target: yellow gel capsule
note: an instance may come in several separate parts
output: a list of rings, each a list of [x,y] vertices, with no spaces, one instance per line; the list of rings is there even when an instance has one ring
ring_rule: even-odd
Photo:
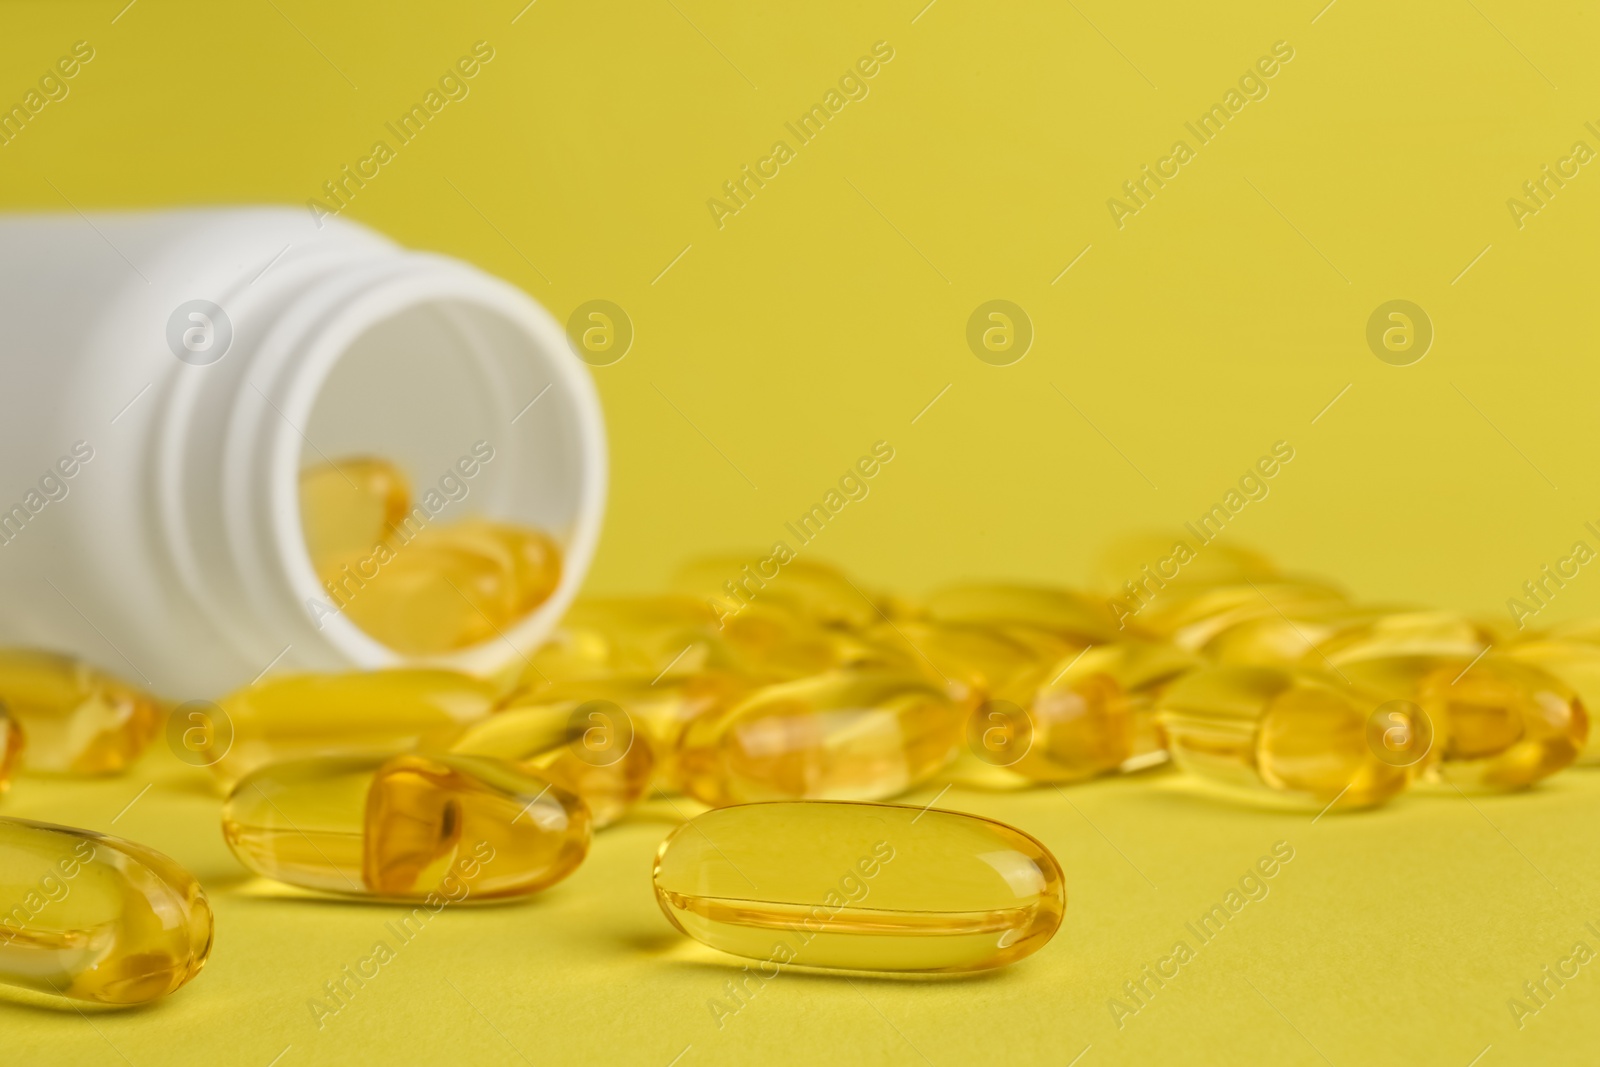
[[[418,532],[411,540],[392,546],[386,562],[374,562],[370,579],[346,566],[335,580],[327,583],[330,595],[356,625],[387,647],[406,655],[426,655],[452,651],[494,638],[519,616],[520,597],[515,562],[503,544],[481,536],[457,537],[449,527],[429,527]]]
[[[485,555],[504,554],[509,561],[513,586],[509,616],[514,620],[533,611],[553,593],[560,580],[561,560],[559,548],[551,538],[538,530],[474,517],[444,528],[451,543],[481,551]]]
[[[134,842],[89,831],[17,819],[0,819],[0,906],[9,909],[0,914],[0,982],[75,999],[114,1005],[140,1005],[171,993],[192,979],[204,967],[212,945],[213,915],[199,883],[167,856]]]
[[[1333,586],[1302,579],[1285,578],[1215,586],[1186,583],[1155,591],[1132,616],[1123,620],[1131,628],[1159,637],[1185,649],[1198,650],[1223,631],[1252,619],[1285,615],[1295,619],[1303,613],[1334,610],[1349,603],[1340,590]]]
[[[927,601],[926,610],[930,618],[947,623],[1014,624],[1039,629],[1080,644],[1095,644],[1110,640],[1118,633],[1115,619],[1103,602],[1072,591],[1042,586],[994,583],[955,586],[939,590]]]
[[[591,703],[611,706],[593,708],[621,721],[626,729],[642,733],[654,752],[657,776],[670,781],[676,780],[671,764],[688,724],[703,716],[725,710],[749,693],[751,686],[743,679],[732,674],[710,671],[696,675],[616,676],[573,680],[519,689],[501,703],[507,709],[525,704],[565,703],[570,706]]]
[[[693,561],[680,571],[675,583],[685,592],[720,605],[723,612],[739,609],[749,601],[785,610],[824,626],[851,629],[863,629],[882,618],[876,603],[837,568],[815,561],[792,558],[779,566],[756,553],[749,556],[717,556]]]
[[[1072,781],[1118,770],[1135,771],[1162,763],[1167,757],[1165,738],[1156,719],[1155,704],[1166,687],[1184,674],[1201,666],[1200,658],[1173,645],[1130,640],[1091,648],[1048,670],[1030,705],[1034,734],[1032,746],[1012,769],[1035,781]]]
[[[1520,789],[1571,764],[1588,741],[1589,715],[1571,687],[1536,666],[1494,653],[1478,657],[1416,655],[1369,658],[1341,664],[1339,670],[1355,683],[1390,700],[1414,702],[1428,718],[1441,743],[1440,777],[1459,787],[1496,790]]]
[[[161,704],[152,696],[71,657],[36,650],[0,649],[0,696],[27,740],[20,765],[26,770],[53,773],[92,775],[120,772],[143,752],[161,724]]]
[[[392,757],[326,757],[269,765],[243,778],[225,802],[222,821],[225,841],[245,866],[263,877],[314,890],[351,895],[428,901],[501,898],[531,894],[567,877],[585,857],[590,843],[590,814],[579,799],[545,780],[496,760],[453,754],[415,754]]]
[[[395,465],[378,458],[357,456],[309,467],[300,473],[299,490],[302,528],[315,570],[324,578],[350,558],[369,555],[379,543],[389,539],[392,527],[402,521],[410,510],[410,488],[404,475]]]
[[[1101,554],[1096,563],[1095,574],[1098,582],[1115,596],[1126,596],[1129,582],[1137,588],[1143,585],[1145,594],[1159,589],[1158,583],[1195,585],[1242,585],[1250,581],[1273,580],[1279,576],[1279,569],[1268,557],[1249,549],[1214,543],[1205,546],[1204,551],[1196,552],[1187,539],[1166,535],[1140,535],[1119,540]]]
[[[1366,660],[1402,657],[1463,657],[1469,661],[1494,641],[1494,636],[1480,625],[1461,615],[1442,611],[1414,611],[1382,615],[1360,622],[1321,641],[1304,661],[1309,668],[1330,663],[1341,666]]]
[[[677,778],[683,791],[712,806],[763,800],[794,799],[882,799],[908,790],[938,771],[954,754],[960,738],[961,714],[944,694],[915,675],[872,671],[839,671],[761,688],[728,710],[693,720],[685,732],[677,759]]]
[[[524,685],[540,685],[576,678],[590,678],[614,674],[676,677],[695,674],[717,665],[718,654],[713,637],[718,627],[717,615],[705,603],[688,597],[665,597],[584,599],[574,604],[549,642],[536,652],[522,678]]]
[[[1342,807],[1365,807],[1383,803],[1404,790],[1437,754],[1426,718],[1412,705],[1385,706],[1385,702],[1340,682],[1335,676],[1271,668],[1222,666],[1198,669],[1180,677],[1166,688],[1158,700],[1158,717],[1176,765],[1212,783],[1326,805],[1338,798]]]
[[[1575,692],[1588,717],[1593,709],[1600,708],[1600,645],[1581,640],[1547,638],[1533,640],[1511,647],[1506,654],[1507,658],[1538,668],[1558,679]],[[1578,756],[1577,762],[1588,765],[1600,763],[1600,731],[1596,731],[1591,720],[1587,741]]]
[[[24,744],[23,735],[3,704],[0,704],[0,794],[9,787],[12,774]]]
[[[397,669],[329,675],[295,675],[276,677],[238,691],[221,700],[222,720],[217,723],[197,722],[196,762],[210,766],[226,788],[248,773],[267,764],[312,756],[355,752],[399,754],[420,745],[443,745],[467,726],[488,715],[498,699],[495,687],[486,681],[452,671],[429,669]]]
[[[886,622],[868,632],[868,638],[897,652],[902,659],[945,688],[953,700],[969,709],[975,709],[1037,662],[1033,649],[999,629],[972,624],[951,624],[913,620],[890,624]]]
[[[899,670],[913,674],[917,669],[904,652],[857,635],[854,631],[826,628],[804,617],[756,603],[724,618],[716,639],[723,654],[719,661],[734,671],[759,682],[776,682],[798,679],[840,668],[855,667]]]
[[[655,760],[647,738],[635,730],[633,719],[617,704],[604,700],[534,698],[528,702],[511,704],[461,733],[449,746],[453,753],[496,758],[535,773],[581,799],[590,811],[595,829],[610,825],[642,797],[650,783]]]
[[[973,815],[901,805],[814,801],[747,804],[710,811],[675,829],[660,846],[652,873],[657,900],[670,922],[689,937],[721,951],[781,966],[889,972],[962,972],[1005,966],[1038,951],[1058,930],[1065,908],[1064,878],[1058,862],[1038,840],[1007,825]]]

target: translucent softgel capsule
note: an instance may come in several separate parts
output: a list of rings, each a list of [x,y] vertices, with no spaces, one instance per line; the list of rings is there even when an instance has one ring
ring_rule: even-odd
[[[973,624],[940,623],[924,620],[908,620],[896,623],[883,623],[867,632],[875,642],[897,651],[902,659],[945,688],[953,699],[969,709],[977,707],[1037,663],[1033,649],[996,628]]]
[[[1286,615],[1294,619],[1305,613],[1335,610],[1348,603],[1338,587],[1292,577],[1213,586],[1187,582],[1156,591],[1137,613],[1123,620],[1129,628],[1158,636],[1187,649],[1198,650],[1223,631],[1252,619]]]
[[[537,651],[523,677],[524,685],[543,685],[575,678],[591,678],[614,674],[677,677],[695,674],[716,663],[715,635],[718,617],[705,602],[688,597],[662,596],[658,597],[583,599],[574,604],[549,642]]]
[[[759,553],[746,556],[722,556],[697,560],[681,569],[676,582],[685,592],[717,605],[721,614],[753,601],[786,610],[825,626],[855,629],[866,628],[881,617],[876,603],[840,570],[825,563],[796,558],[778,567],[764,561]]]
[[[1491,652],[1479,658],[1418,656],[1376,657],[1342,664],[1340,670],[1354,682],[1390,699],[1413,702],[1427,717],[1441,744],[1440,776],[1457,786],[1490,789],[1520,789],[1571,764],[1588,741],[1589,715],[1572,687],[1540,667]]]
[[[0,650],[0,695],[26,739],[21,766],[34,771],[89,775],[119,772],[141,754],[160,726],[161,706],[154,697],[73,658],[39,650]]]
[[[908,806],[834,802],[778,802],[735,806],[705,813],[676,829],[659,847],[654,872],[656,897],[668,919],[684,933],[714,948],[771,965],[874,971],[956,972],[1006,966],[1040,949],[1058,930],[1065,906],[1062,870],[1041,842],[1009,826],[977,816]]]
[[[0,982],[78,999],[116,1005],[141,1004],[169,994],[193,978],[203,968],[212,945],[213,917],[205,896],[196,880],[165,855],[133,842],[88,831],[15,819],[0,819],[0,909]]]
[[[509,705],[465,731],[449,745],[452,752],[501,759],[537,774],[581,799],[589,809],[596,829],[611,824],[642,797],[649,785],[655,762],[651,743],[635,726],[634,720],[620,705],[606,700],[536,698]]]
[[[369,565],[370,578],[347,566],[330,582],[330,595],[356,625],[393,650],[412,655],[427,655],[461,648],[493,638],[518,616],[520,598],[515,562],[506,547],[481,536],[456,537],[449,527],[429,526],[389,549],[386,559]]]
[[[1154,704],[1160,693],[1176,678],[1200,665],[1197,656],[1171,645],[1130,640],[1091,648],[1047,670],[1029,705],[1032,738],[1026,752],[1011,766],[1017,773],[1036,781],[1073,781],[1117,770],[1135,770],[1165,761],[1165,741],[1156,722]]]
[[[3,704],[0,704],[0,793],[4,792],[9,786],[12,774],[16,766],[24,741],[23,735]]]
[[[1595,709],[1600,709],[1600,645],[1586,641],[1550,638],[1530,641],[1513,647],[1506,652],[1507,658],[1541,669],[1559,680],[1574,691],[1591,721]],[[1600,764],[1600,732],[1590,720],[1587,740],[1578,757],[1578,761],[1585,764]]]
[[[390,462],[374,457],[350,457],[333,462],[320,464],[301,471],[299,488],[302,528],[315,569],[323,578],[349,560],[370,555],[376,546],[390,536],[393,526],[403,520],[410,509],[410,490],[404,474]]]
[[[274,678],[231,694],[220,705],[225,717],[219,722],[198,721],[184,736],[197,738],[195,762],[209,764],[226,786],[265,764],[317,755],[354,752],[398,754],[419,745],[441,745],[490,712],[498,695],[491,683],[456,672],[427,669],[398,669],[333,675],[293,675]],[[187,712],[204,718],[205,712]]]
[[[1385,701],[1348,686],[1334,676],[1271,668],[1223,666],[1203,668],[1179,677],[1158,697],[1158,714],[1173,760],[1183,769],[1215,783],[1326,804],[1338,799],[1343,807],[1361,807],[1383,803],[1403,790],[1437,754],[1428,723],[1414,704],[1385,705]]]
[[[450,754],[392,757],[332,757],[271,764],[243,778],[223,808],[223,836],[241,862],[257,874],[293,885],[328,892],[389,898],[460,901],[526,895],[556,883],[572,872],[586,855],[590,839],[590,815],[580,800],[551,783],[496,760]]]
[[[960,738],[961,712],[940,690],[914,675],[878,672],[839,671],[761,688],[725,712],[696,719],[684,733],[677,764],[679,783],[685,792],[713,806],[760,800],[793,799],[883,799],[911,788],[941,768],[953,755]]]
[[[1082,644],[1097,643],[1111,639],[1117,632],[1114,618],[1103,602],[1071,591],[1043,586],[988,583],[954,586],[940,590],[927,600],[925,608],[929,617],[942,622],[996,625],[1014,624],[1035,628]]]

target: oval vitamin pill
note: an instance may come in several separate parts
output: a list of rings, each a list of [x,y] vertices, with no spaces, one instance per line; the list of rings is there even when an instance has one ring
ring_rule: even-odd
[[[270,765],[242,778],[223,806],[223,832],[228,845],[245,867],[267,878],[310,889],[349,895],[425,901],[436,910],[446,902],[527,895],[569,876],[587,854],[591,831],[590,813],[579,799],[543,779],[496,760],[451,754],[310,758]]]
[[[141,1004],[165,996],[191,980],[205,965],[212,943],[214,916],[196,879],[165,855],[135,843],[89,831],[17,819],[0,819],[0,909],[0,982],[75,999],[115,1005]]]
[[[1059,928],[1065,907],[1064,878],[1058,862],[1040,842],[1019,830],[979,816],[909,806],[835,801],[799,801],[739,805],[706,812],[676,829],[659,848],[652,877],[658,902],[672,925],[711,948],[777,965],[870,971],[955,972],[992,968],[1016,962],[1041,948]]]

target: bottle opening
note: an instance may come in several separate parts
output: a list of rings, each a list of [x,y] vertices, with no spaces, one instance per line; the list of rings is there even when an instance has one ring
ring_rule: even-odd
[[[301,421],[286,409],[286,420],[300,427],[283,452],[293,460],[274,473],[278,536],[293,581],[326,638],[364,666],[424,661],[485,673],[529,654],[569,603],[594,549],[604,492],[604,446],[593,387],[554,321],[518,292],[478,275],[466,278],[472,291],[450,294],[442,281],[382,286],[351,303],[324,327],[305,364]]]

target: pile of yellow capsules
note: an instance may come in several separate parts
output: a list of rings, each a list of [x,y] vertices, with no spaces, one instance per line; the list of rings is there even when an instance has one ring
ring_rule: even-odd
[[[1177,766],[1199,790],[1243,791],[1268,801],[1357,808],[1382,804],[1411,786],[1456,791],[1523,788],[1581,758],[1592,761],[1584,699],[1600,695],[1600,622],[1516,635],[1457,614],[1354,603],[1329,583],[1284,574],[1255,554],[1211,544],[1173,580],[1126,582],[1107,597],[1044,586],[969,583],[914,602],[867,591],[835,568],[788,554],[693,563],[670,595],[579,601],[551,641],[502,678],[477,678],[435,668],[270,677],[202,710],[183,705],[185,760],[211,767],[225,793],[221,830],[239,861],[259,876],[311,890],[404,902],[436,912],[453,902],[527,896],[567,877],[586,857],[592,835],[650,796],[710,806],[663,841],[652,872],[658,903],[675,927],[713,948],[783,966],[940,973],[1003,966],[1038,950],[1059,928],[1065,905],[1062,870],[1047,848],[1022,831],[972,814],[881,802],[940,780],[976,788],[1020,788]],[[152,849],[92,832],[5,818],[0,830],[0,982],[120,1005],[164,996],[197,974],[211,948],[211,912],[195,879]],[[332,596],[352,559],[388,545],[390,557],[348,608],[396,574],[402,585],[378,595],[384,631],[418,656],[459,648],[537,606],[554,587],[560,559],[542,534],[476,520],[441,529],[421,546],[395,538],[395,517],[410,509],[403,477],[382,460],[348,460],[306,472],[301,489],[308,548]],[[82,776],[123,770],[161,728],[166,710],[157,699],[73,660],[34,651],[0,652],[0,784],[13,768]],[[1131,544],[1125,559],[1148,558],[1151,545]]]

